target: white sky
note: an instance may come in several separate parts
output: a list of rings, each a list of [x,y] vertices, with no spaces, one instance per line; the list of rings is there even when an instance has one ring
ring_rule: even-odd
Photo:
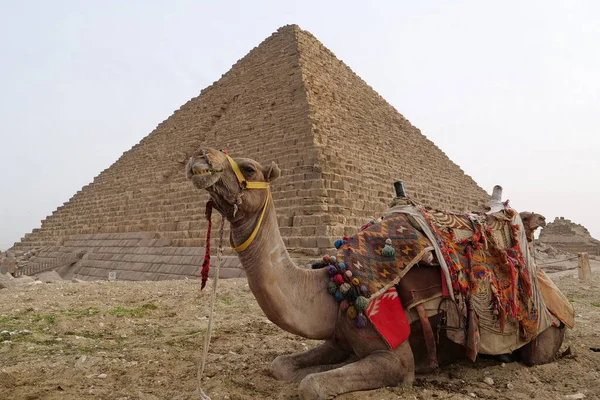
[[[127,1],[2,1],[0,10],[0,250],[9,247],[64,202],[150,132],[180,106],[218,78],[236,62],[283,24],[296,23],[319,39],[488,191],[500,183],[515,209],[543,213],[549,221],[560,215],[586,226],[596,238],[600,238],[600,213],[597,207],[600,190],[600,2],[594,1],[388,1],[368,2],[362,1]]]

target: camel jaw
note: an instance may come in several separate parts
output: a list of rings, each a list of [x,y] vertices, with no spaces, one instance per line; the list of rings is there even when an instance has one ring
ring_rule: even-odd
[[[211,187],[220,180],[223,172],[223,167],[214,167],[202,160],[195,160],[197,161],[190,160],[188,171],[188,177],[197,188],[202,189],[207,189]]]

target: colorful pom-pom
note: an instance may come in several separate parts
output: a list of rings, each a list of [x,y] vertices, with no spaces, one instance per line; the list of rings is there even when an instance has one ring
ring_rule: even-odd
[[[327,263],[331,262],[330,261],[330,256],[327,254],[326,253],[323,257],[323,261]]]
[[[360,282],[358,278],[354,277],[353,279],[352,277],[352,284],[355,286],[359,286]]]
[[[332,264],[337,262],[337,257],[335,256],[330,256],[330,261]]]
[[[345,270],[345,274],[348,279],[351,279],[353,275],[352,273],[353,272],[349,270]]]
[[[357,312],[356,308],[353,306],[349,306],[346,312],[346,314],[350,319],[354,319],[356,318],[358,313]]]
[[[332,265],[329,265],[328,268],[328,272],[331,277],[335,276],[338,272],[336,267]]]
[[[345,294],[351,289],[351,288],[350,284],[346,283],[343,283],[339,288],[342,293]]]
[[[353,301],[358,297],[358,293],[356,289],[357,288],[352,287],[346,294],[346,297],[350,300],[348,301]]]
[[[342,291],[336,290],[335,295],[334,295],[337,302],[342,302],[344,299],[344,295],[340,292]]]
[[[349,241],[350,239],[350,237],[346,235],[344,235],[343,238],[344,241]]]
[[[338,273],[338,274],[333,277],[333,279],[336,285],[340,286],[341,285],[344,283],[344,279],[342,275]]]
[[[339,239],[334,242],[334,246],[337,250],[338,249],[345,244],[345,241],[340,239]]]
[[[347,268],[346,267],[345,263],[341,262],[338,264],[338,267],[343,270],[343,269]]]
[[[329,293],[333,295],[337,290],[337,286],[334,282],[330,281],[327,286],[327,289]]]
[[[344,299],[340,304],[340,306],[339,306],[342,312],[344,312],[348,309],[349,305],[349,303],[347,299]]]
[[[361,313],[359,313],[356,318],[355,323],[356,327],[360,329],[364,329],[367,325],[368,322],[366,317]]]
[[[357,310],[362,311],[368,307],[369,302],[366,298],[362,296],[358,296],[354,302],[354,304],[357,309]]]
[[[381,251],[382,256],[387,257],[391,257],[395,255],[395,249],[393,248],[391,239],[387,238],[385,242],[385,245]]]
[[[366,298],[370,298],[370,293],[366,285],[360,285],[360,294]]]

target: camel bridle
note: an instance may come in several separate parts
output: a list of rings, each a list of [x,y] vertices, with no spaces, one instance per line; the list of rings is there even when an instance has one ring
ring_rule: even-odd
[[[233,239],[230,233],[230,244],[233,250],[237,253],[244,251],[254,240],[261,226],[269,200],[269,182],[253,181],[247,181],[243,175],[236,161],[228,155],[226,153],[225,155],[231,166],[235,174],[242,191],[248,189],[264,189],[267,191],[262,209],[256,225],[248,238],[243,243],[238,246],[234,246]]]

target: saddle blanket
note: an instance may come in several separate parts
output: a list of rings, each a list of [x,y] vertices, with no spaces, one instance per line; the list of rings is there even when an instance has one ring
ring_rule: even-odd
[[[407,340],[410,334],[410,325],[404,309],[399,299],[398,292],[394,286],[378,297],[371,300],[366,310],[367,316],[377,331],[387,343],[390,348],[394,349]]]

